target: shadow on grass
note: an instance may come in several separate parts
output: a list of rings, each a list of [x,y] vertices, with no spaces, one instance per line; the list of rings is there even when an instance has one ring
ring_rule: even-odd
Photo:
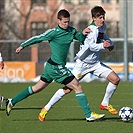
[[[71,122],[76,121],[74,122],[78,121],[76,122],[82,121],[86,121],[86,119],[82,118],[62,118],[58,119],[59,118],[55,119],[47,119],[43,122],[56,122],[54,121],[58,122],[60,121],[64,122],[62,121],[67,122],[67,121]],[[122,121],[118,118],[113,119],[115,118],[104,118],[104,119],[93,121],[87,123],[92,123],[96,122],[100,123],[98,122],[109,122],[107,123],[112,122],[124,122]],[[24,118],[22,119],[12,119],[12,121],[39,121],[40,123],[39,119],[35,119],[25,118],[27,119]],[[129,124],[133,123],[132,119],[131,121],[125,122],[123,123],[128,123]],[[42,121],[41,123],[43,123]],[[106,121],[107,120],[109,121]]]
[[[62,121],[67,122],[67,121],[71,122],[76,121],[74,122],[78,121],[77,122],[81,121],[85,121],[86,123],[86,119],[82,118],[62,118],[58,119],[59,118],[55,119],[47,119],[43,122],[51,122],[58,121],[56,122],[60,121],[64,122]],[[39,119],[14,119],[11,121],[39,121]],[[104,120],[98,120],[94,121],[91,121],[91,123],[94,122],[101,122]],[[90,123],[89,121],[88,123]]]
[[[41,110],[43,108],[33,107],[28,108],[26,107],[14,107],[16,108],[12,108],[12,110]],[[3,108],[1,109],[0,110],[1,111],[5,111],[5,109]]]
[[[52,121],[85,121],[85,119],[79,119],[75,118],[77,119],[73,118],[68,118],[64,119],[63,118],[59,119],[47,119],[43,122]],[[39,121],[39,119],[14,119],[11,121]]]
[[[62,118],[58,119],[59,118],[55,119],[47,119],[43,122],[58,122],[62,121],[63,122],[64,121],[65,122],[69,121],[67,122],[71,122],[76,121],[74,122],[78,121],[77,122],[81,121],[85,121],[86,123],[86,119],[82,118]],[[109,120],[108,123],[111,122],[122,122],[118,117],[117,119],[115,118],[116,119],[110,118],[112,119],[108,118],[105,118],[103,119],[90,122],[87,123],[90,123],[99,122],[97,123],[101,122],[99,123],[104,122],[108,122],[105,120]],[[40,122],[39,119],[35,119],[25,118],[21,119],[17,118],[18,119],[12,119],[12,121],[36,121]],[[125,122],[124,123],[132,124],[133,123],[132,119],[131,121]],[[43,123],[42,121],[41,123]]]
[[[117,117],[112,117],[108,118],[104,118],[104,121],[107,121],[110,122],[108,121],[113,122],[125,122],[123,121],[119,119],[121,118]],[[128,121],[124,123],[133,123],[133,120],[129,121]]]
[[[123,122],[119,119],[121,118],[114,116],[116,117],[105,117],[99,120],[93,121],[91,122]],[[46,119],[46,121],[86,121],[86,119],[84,118],[79,118],[81,119],[77,118],[63,118],[57,119],[59,118],[55,119]],[[29,107],[31,108],[23,107],[16,107],[11,110],[19,110],[17,111],[22,110],[40,110],[43,108],[35,107]],[[36,121],[40,121],[37,119],[13,119],[13,121],[34,121],[32,120]],[[133,120],[129,121],[124,123],[133,123]],[[3,108],[1,109],[0,110],[1,111],[5,111],[5,109]]]

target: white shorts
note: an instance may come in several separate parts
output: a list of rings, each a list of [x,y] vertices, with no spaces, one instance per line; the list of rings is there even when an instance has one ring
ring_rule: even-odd
[[[76,62],[76,63],[72,71],[72,72],[77,79],[80,80],[87,74],[89,73],[93,74],[98,77],[101,78],[102,78],[106,79],[109,74],[113,71],[112,69],[101,62],[97,62],[99,63],[93,65],[93,66],[81,61],[82,60],[77,59]]]

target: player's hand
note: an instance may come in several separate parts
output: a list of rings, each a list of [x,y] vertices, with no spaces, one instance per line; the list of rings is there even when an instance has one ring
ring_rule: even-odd
[[[89,33],[93,31],[89,28],[85,28],[82,33],[84,34],[82,35],[87,35]]]
[[[19,46],[16,50],[16,54],[17,54],[24,48],[20,46]]]
[[[112,51],[114,48],[114,46],[109,46],[108,49],[110,51]]]
[[[3,69],[4,67],[4,62],[2,61],[0,61],[0,69]]]
[[[103,47],[106,48],[108,48],[110,45],[110,41],[109,40],[105,40],[103,43]]]

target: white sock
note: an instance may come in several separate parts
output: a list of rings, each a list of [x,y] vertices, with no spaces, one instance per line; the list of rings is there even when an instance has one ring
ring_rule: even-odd
[[[46,105],[45,108],[47,111],[56,103],[62,98],[65,94],[62,88],[56,91],[56,92],[50,100]]]
[[[109,103],[110,98],[111,98],[115,91],[117,87],[117,85],[115,85],[110,82],[109,82],[108,86],[107,86],[105,94],[103,100],[101,104],[104,106],[107,106]]]

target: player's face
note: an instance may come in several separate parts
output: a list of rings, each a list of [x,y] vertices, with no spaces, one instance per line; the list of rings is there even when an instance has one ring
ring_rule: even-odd
[[[98,27],[103,26],[105,19],[105,15],[100,15],[101,16],[94,18],[96,17],[93,17],[94,23],[97,25],[95,26],[100,26]]]
[[[59,26],[64,29],[67,29],[69,25],[70,19],[71,18],[61,18],[63,19],[58,19]]]

